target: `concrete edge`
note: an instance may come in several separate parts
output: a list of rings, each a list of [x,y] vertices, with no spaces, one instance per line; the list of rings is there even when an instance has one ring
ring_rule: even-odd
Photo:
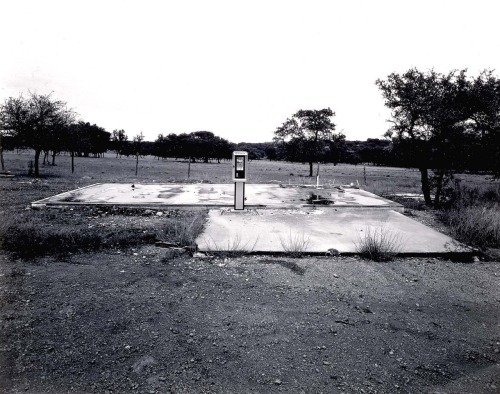
[[[117,203],[109,203],[101,202],[97,203],[79,202],[50,202],[44,203],[44,199],[31,203],[32,208],[50,207],[53,208],[82,207],[109,207],[132,208],[155,209],[170,209],[168,208],[189,210],[190,209],[210,209],[233,208],[234,204],[228,205],[205,205],[201,204],[197,205],[175,204],[169,204],[167,205],[162,202],[154,203],[129,203],[125,204]],[[251,209],[266,208],[266,206],[260,205],[245,205],[245,208]]]
[[[47,205],[46,201],[55,197],[63,196],[67,194],[75,192],[81,190],[99,185],[103,184],[101,183],[97,183],[85,186],[75,189],[61,193],[39,200],[29,203],[33,207],[42,207]],[[59,204],[61,203],[60,201]]]
[[[295,255],[293,253],[282,251],[283,252],[271,251],[254,251],[250,252],[240,251],[204,251],[202,250],[198,252],[204,254],[208,257],[217,257],[217,255],[234,255],[243,257],[244,256],[263,256],[282,257],[293,258],[316,257],[325,257],[329,258],[338,257],[358,257],[377,263],[376,261],[364,257],[358,253],[354,252],[344,252],[337,254],[331,254],[327,252],[305,252]],[[473,258],[481,254],[480,252],[472,250],[460,252],[446,252],[416,253],[409,252],[395,254],[393,259],[402,258],[445,258],[457,262],[471,263]]]
[[[164,202],[136,203],[125,203],[127,204],[112,202],[76,202],[54,201],[56,202],[47,201],[55,197],[64,196],[64,195],[81,190],[94,185],[88,186],[62,193],[49,197],[30,203],[31,207],[35,208],[48,207],[60,208],[65,207],[79,207],[83,206],[104,207],[114,206],[126,208],[128,207],[135,208],[154,208],[195,209],[204,208],[211,209],[234,208],[234,204],[165,204]],[[338,209],[386,209],[404,213],[404,206],[380,205],[333,205],[310,204],[294,205],[282,205],[245,204],[245,209],[264,209],[283,210],[307,208]]]

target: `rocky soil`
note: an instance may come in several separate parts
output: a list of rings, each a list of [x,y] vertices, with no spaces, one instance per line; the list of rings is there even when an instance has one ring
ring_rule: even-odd
[[[237,258],[195,258],[187,256],[169,258],[165,249],[147,246],[135,250],[76,255],[59,260],[44,258],[34,262],[12,261],[3,255],[1,267],[1,384],[5,393],[64,393],[263,392],[379,392],[500,392],[500,306],[499,265],[491,262],[456,263],[439,259],[407,259],[386,263],[375,263],[351,257],[320,257],[296,259],[261,256],[245,256]]]

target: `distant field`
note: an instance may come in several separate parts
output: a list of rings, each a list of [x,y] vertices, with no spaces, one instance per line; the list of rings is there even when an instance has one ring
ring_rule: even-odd
[[[190,177],[188,180],[188,162],[174,159],[159,160],[149,156],[140,158],[138,173],[135,177],[135,156],[116,158],[113,153],[107,153],[105,158],[75,158],[75,174],[71,173],[70,157],[62,154],[56,158],[56,166],[40,164],[40,172],[42,179],[49,180],[53,183],[58,183],[67,188],[72,188],[100,182],[129,182],[133,183],[172,182],[186,182],[231,183],[231,161],[225,161],[218,163],[191,163]],[[416,169],[340,164],[336,166],[332,164],[321,164],[320,169],[320,183],[344,184],[357,182],[368,190],[380,194],[412,192],[420,193],[420,172]],[[316,179],[308,177],[308,166],[305,164],[263,160],[249,162],[248,183],[271,183],[275,182],[296,183],[314,183]],[[6,169],[17,175],[27,175],[29,164],[33,157],[32,152],[5,152]],[[490,177],[457,173],[456,177],[472,184],[492,183]]]

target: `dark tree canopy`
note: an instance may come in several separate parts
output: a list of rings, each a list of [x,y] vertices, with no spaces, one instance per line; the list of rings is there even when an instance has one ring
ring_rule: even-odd
[[[211,132],[207,131],[197,131],[192,133],[172,134],[164,135],[160,134],[155,142],[155,152],[158,157],[188,158],[192,161],[201,160],[205,162],[214,159],[218,161],[222,159],[227,159],[231,157],[232,147],[228,141],[215,135]]]
[[[386,80],[377,80],[376,83],[382,92],[387,107],[391,109],[392,117],[390,121],[392,125],[386,136],[395,138],[400,153],[404,153],[421,172],[422,189],[426,203],[431,205],[431,186],[435,185],[434,205],[439,205],[445,176],[454,170],[470,166],[474,159],[471,155],[478,145],[483,145],[488,139],[491,143],[490,149],[498,162],[498,142],[500,107],[500,92],[498,80],[487,70],[474,79],[467,76],[466,70],[454,71],[447,74],[438,73],[433,70],[423,72],[416,69],[411,69],[402,74],[391,73]],[[429,179],[428,170],[433,170],[434,176]],[[496,172],[495,167],[489,169]]]
[[[9,135],[15,136],[19,145],[25,147],[35,149],[35,176],[39,176],[39,157],[42,150],[47,150],[52,149],[56,146],[60,149],[60,144],[63,139],[64,132],[69,125],[73,122],[74,116],[74,112],[66,108],[66,103],[52,98],[50,94],[44,95],[30,92],[26,99],[21,95],[16,98],[9,97],[0,108],[0,119],[1,129]]]
[[[112,150],[114,150],[116,154],[116,157],[121,156],[127,147],[128,137],[125,131],[126,130],[120,129],[121,130],[115,129],[112,134],[111,141],[111,146]]]
[[[300,110],[276,129],[274,140],[284,151],[287,159],[293,161],[309,162],[309,176],[313,176],[313,164],[322,153],[327,143],[333,140],[333,132],[336,126],[330,119],[336,114],[329,108],[318,110]]]

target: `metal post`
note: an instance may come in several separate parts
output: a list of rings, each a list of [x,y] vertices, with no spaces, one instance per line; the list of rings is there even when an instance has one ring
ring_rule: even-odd
[[[244,205],[245,183],[243,182],[235,182],[235,188],[234,209],[237,210],[245,210]]]

